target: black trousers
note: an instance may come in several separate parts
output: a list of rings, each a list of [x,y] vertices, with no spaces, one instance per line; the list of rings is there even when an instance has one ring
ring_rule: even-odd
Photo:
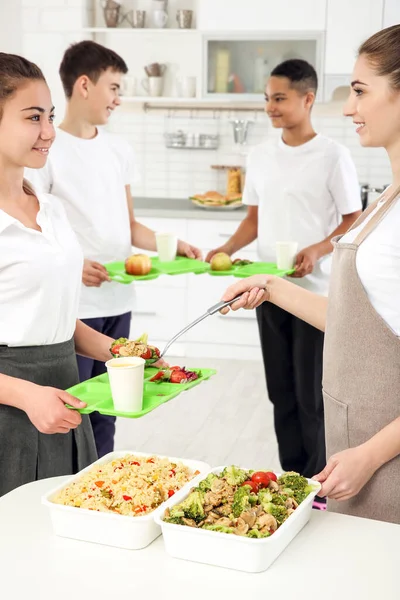
[[[274,408],[274,421],[279,450],[279,455],[282,468],[286,471],[295,471],[311,478],[325,467],[326,459],[322,387],[322,363],[324,334],[320,331],[294,316],[272,304],[265,302],[257,310],[257,315],[268,393]]]

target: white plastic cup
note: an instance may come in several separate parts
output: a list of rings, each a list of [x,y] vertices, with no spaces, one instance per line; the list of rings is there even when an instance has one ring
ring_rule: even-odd
[[[156,241],[158,257],[161,262],[170,262],[175,260],[177,252],[178,240],[176,234],[166,233],[156,233]]]
[[[293,269],[298,250],[298,242],[276,242],[276,258],[277,268],[283,270],[288,270]]]
[[[139,357],[121,357],[117,358],[113,358],[106,362],[113,402],[115,410],[121,412],[138,412],[142,410],[143,398],[144,372],[145,360]]]

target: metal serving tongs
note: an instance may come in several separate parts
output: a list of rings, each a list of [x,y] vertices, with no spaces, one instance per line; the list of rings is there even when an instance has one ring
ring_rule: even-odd
[[[229,306],[240,299],[241,295],[227,301],[221,301],[207,309],[207,311],[175,335],[166,345],[160,356],[154,359],[150,360],[146,360],[146,364],[149,365],[154,363],[158,361],[165,356],[166,352],[175,341],[192,328],[203,320],[209,316],[213,315],[221,310],[226,307]]]

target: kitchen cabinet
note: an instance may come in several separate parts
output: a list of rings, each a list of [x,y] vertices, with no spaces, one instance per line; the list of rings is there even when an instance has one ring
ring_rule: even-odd
[[[203,34],[203,97],[221,100],[234,99],[263,101],[265,85],[272,69],[284,60],[291,58],[301,58],[313,64],[320,76],[322,75],[323,33],[312,31],[277,31],[265,31],[246,33],[236,33],[216,32]]]
[[[162,276],[155,280],[135,283],[135,302],[131,325],[131,335],[136,337],[144,332],[148,332],[153,343],[162,349],[170,338],[192,321],[205,312],[207,308],[218,302],[226,288],[238,279],[232,277],[188,274],[176,276]],[[235,359],[253,359],[261,357],[255,311],[239,311],[226,316],[216,315],[207,318],[175,343],[169,353],[181,357],[209,357]],[[140,217],[140,222],[156,231],[173,231],[180,237],[201,248],[204,253],[223,244],[237,229],[239,220],[225,220],[179,219]],[[237,253],[241,258],[257,261],[256,241]]]
[[[328,75],[341,75],[345,76],[351,74],[358,48],[361,43],[372,34],[382,28],[382,19],[384,0],[342,0],[327,0],[326,45],[324,72]]]
[[[205,31],[255,31],[264,30],[268,31],[287,30],[297,31],[308,30],[317,30],[321,31],[325,29],[326,0],[286,0],[284,4],[280,5],[274,0],[247,0],[243,2],[236,0],[229,2],[225,0],[199,0],[197,6],[197,20],[198,28]]]

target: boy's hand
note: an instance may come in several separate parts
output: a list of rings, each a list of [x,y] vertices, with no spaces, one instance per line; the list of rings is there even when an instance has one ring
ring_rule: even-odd
[[[310,274],[313,270],[317,262],[320,257],[319,250],[317,245],[312,245],[300,251],[297,255],[295,263],[295,271],[289,277],[300,278]]]
[[[104,266],[97,262],[86,259],[84,261],[82,280],[85,286],[92,287],[100,287],[103,282],[107,281],[111,281],[107,271]]]
[[[177,254],[180,256],[185,256],[189,258],[200,260],[202,260],[202,254],[201,250],[196,247],[191,245],[186,242],[179,240],[178,243]]]
[[[230,256],[231,254],[226,248],[225,246],[222,246],[215,249],[209,251],[206,257],[205,261],[209,263],[210,263],[214,255],[221,252],[228,254]]]

